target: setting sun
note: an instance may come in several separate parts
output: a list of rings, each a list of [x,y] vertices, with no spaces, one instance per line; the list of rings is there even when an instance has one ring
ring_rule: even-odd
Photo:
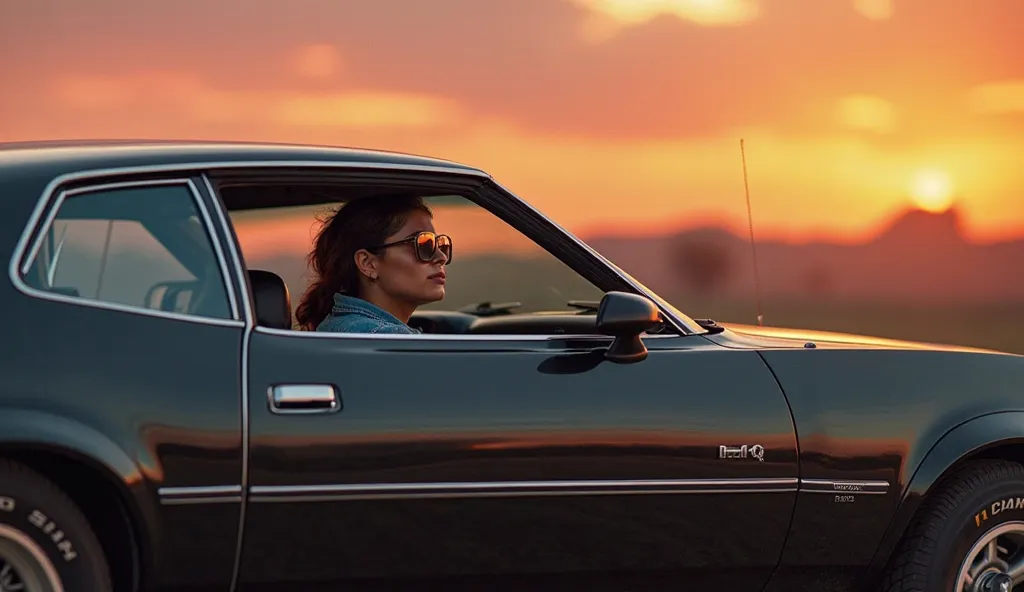
[[[946,172],[935,170],[926,170],[918,173],[914,178],[911,188],[911,197],[916,207],[931,212],[940,212],[946,210],[952,205],[953,197],[952,181]]]

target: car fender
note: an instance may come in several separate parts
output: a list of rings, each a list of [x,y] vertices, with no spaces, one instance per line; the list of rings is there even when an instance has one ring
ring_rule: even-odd
[[[1024,411],[1001,411],[974,417],[950,429],[935,442],[919,462],[915,463],[913,457],[908,459],[906,473],[911,475],[901,497],[899,506],[874,556],[870,570],[873,575],[883,570],[889,557],[898,544],[924,499],[944,475],[973,455],[986,449],[1009,444],[1024,443]]]
[[[101,432],[80,422],[64,417],[38,410],[0,407],[0,450],[5,444],[35,449],[58,454],[97,470],[121,493],[122,501],[136,530],[137,540],[146,563],[145,555],[152,553],[151,544],[158,514],[154,496],[148,490],[142,471],[125,450]]]

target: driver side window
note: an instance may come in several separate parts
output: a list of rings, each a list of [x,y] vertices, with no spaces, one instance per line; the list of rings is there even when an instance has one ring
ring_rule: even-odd
[[[453,257],[446,269],[447,280],[444,300],[421,306],[409,323],[425,333],[445,333],[536,334],[593,332],[594,313],[603,291],[520,232],[481,206],[462,196],[442,195],[424,195],[423,200],[433,213],[433,225],[438,232],[452,237]],[[248,269],[274,272],[283,279],[291,294],[293,313],[312,280],[306,260],[325,213],[333,211],[339,203],[320,206],[280,208],[231,212],[232,221]],[[552,322],[539,322],[542,315]],[[561,326],[555,317],[567,320]]]

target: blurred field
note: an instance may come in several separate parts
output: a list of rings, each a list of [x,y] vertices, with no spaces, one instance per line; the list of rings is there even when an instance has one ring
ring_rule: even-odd
[[[884,337],[987,348],[1024,354],[1024,303],[1006,303],[998,305],[918,304],[790,299],[767,301],[762,303],[765,325],[854,333]],[[756,305],[753,297],[741,301],[663,294],[665,298],[690,316],[728,322],[756,324]]]

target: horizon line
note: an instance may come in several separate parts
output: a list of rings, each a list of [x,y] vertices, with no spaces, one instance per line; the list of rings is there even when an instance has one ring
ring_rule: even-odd
[[[791,243],[820,243],[851,246],[871,244],[884,237],[891,228],[901,220],[915,214],[938,218],[953,216],[956,220],[956,236],[967,245],[986,246],[1024,241],[1024,224],[1013,230],[997,233],[971,233],[962,228],[961,208],[955,203],[942,211],[934,212],[911,205],[894,209],[861,231],[843,231],[824,229],[807,231],[787,229],[779,226],[762,226],[759,230],[755,218],[754,243],[772,242]],[[742,215],[717,212],[708,212],[701,215],[657,223],[647,222],[626,223],[600,222],[581,227],[575,234],[586,240],[605,239],[647,239],[668,238],[698,231],[721,231],[745,242],[749,242],[746,219]]]

